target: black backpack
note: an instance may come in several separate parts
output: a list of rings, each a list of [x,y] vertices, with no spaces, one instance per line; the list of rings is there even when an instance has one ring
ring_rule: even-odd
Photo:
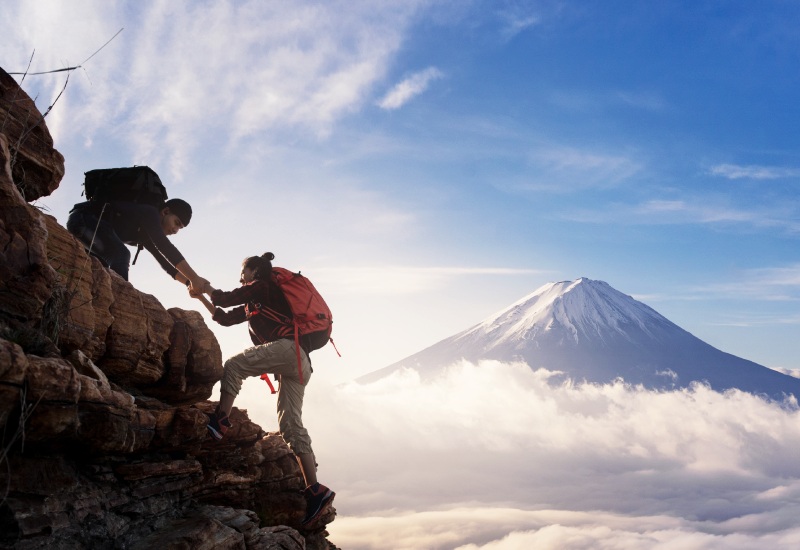
[[[165,188],[156,172],[147,166],[135,166],[122,168],[98,169],[85,172],[84,191],[85,195],[90,202],[101,204],[115,201],[119,201],[150,205],[161,209],[168,198]],[[144,248],[140,241],[132,264],[135,265],[139,252]]]
[[[147,166],[133,166],[135,167],[100,169],[91,170],[85,173],[84,191],[88,200],[94,202],[103,202],[120,201],[151,205],[157,208],[161,208],[168,198],[166,190],[157,173]]]

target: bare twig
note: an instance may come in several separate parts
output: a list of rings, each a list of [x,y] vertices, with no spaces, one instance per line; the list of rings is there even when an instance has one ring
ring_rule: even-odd
[[[22,83],[27,75],[29,70],[32,63],[33,58],[35,54],[35,48],[29,60],[28,66],[27,66],[19,85],[14,91],[14,95],[8,105],[13,105],[16,101],[21,88]],[[0,132],[4,129],[6,124],[9,119],[11,112],[11,108],[9,108],[3,121],[2,125],[0,125]]]
[[[86,63],[87,62],[98,53],[103,49],[121,33],[124,29],[124,27],[123,27],[102,46],[79,65],[79,67]]]
[[[11,159],[11,163],[12,170],[15,164],[18,152],[23,143],[30,133],[40,125],[51,111],[64,92],[69,82],[69,74],[68,74],[61,90],[53,102],[36,123],[30,126],[21,134],[13,148],[14,152]]]
[[[72,67],[68,67],[47,71],[32,73],[29,72],[33,57],[32,53],[28,66],[24,72],[17,72],[7,73],[14,75],[22,74],[23,76],[19,87],[21,90],[21,85],[27,75],[37,75],[61,72],[68,72],[64,85],[58,95],[45,112],[36,123],[28,126],[27,122],[22,126],[27,129],[22,132],[17,141],[13,146],[13,154],[10,162],[12,169],[15,167],[18,153],[20,148],[29,135],[41,124],[51,111],[66,89],[68,84],[71,71],[80,68],[102,50],[122,32],[125,28],[122,28],[104,44],[79,65]],[[24,193],[25,186],[24,182],[17,182],[17,187]],[[5,126],[7,118],[3,122],[3,127]],[[10,116],[10,108],[7,117]],[[29,111],[28,116],[31,116]]]
[[[20,82],[20,86],[24,81],[30,70],[31,65],[35,54],[35,48],[32,52],[30,59],[29,57],[29,62],[24,73],[22,78]]]
[[[71,67],[67,67],[46,71],[30,73],[26,70],[25,72],[9,72],[10,75],[17,75],[21,74],[34,76],[35,75],[40,75],[61,72],[69,72],[80,68],[93,57],[103,49],[121,33],[125,29],[123,27],[103,45],[86,59],[78,65]]]

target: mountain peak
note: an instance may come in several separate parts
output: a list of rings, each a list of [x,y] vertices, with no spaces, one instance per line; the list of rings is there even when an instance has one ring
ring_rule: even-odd
[[[491,347],[510,341],[529,340],[548,332],[561,331],[578,343],[585,340],[603,339],[611,332],[627,336],[632,325],[649,334],[649,327],[669,322],[649,307],[615,290],[605,282],[582,277],[576,280],[547,284],[464,333],[464,337],[480,333],[485,334],[492,340]]]
[[[786,394],[800,395],[800,380],[716,349],[676,325],[645,304],[615,289],[606,282],[582,277],[575,280],[548,283],[482,322],[401,361],[359,379],[366,382],[378,379],[400,368],[414,368],[425,378],[460,360],[476,362],[486,359],[526,362],[533,369],[541,368],[562,373],[562,378],[606,384],[620,378],[629,383],[657,389],[672,389],[698,382],[706,383],[716,390],[735,388],[780,399]]]

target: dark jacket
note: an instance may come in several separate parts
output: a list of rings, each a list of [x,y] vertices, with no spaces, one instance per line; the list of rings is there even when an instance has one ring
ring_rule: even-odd
[[[212,319],[225,327],[248,321],[251,340],[256,346],[283,338],[294,338],[291,322],[292,317],[291,310],[281,290],[271,281],[257,279],[231,291],[215,290],[211,295],[211,300],[217,308]],[[283,322],[273,319],[271,315],[266,315],[258,312],[264,308],[268,308],[274,311]],[[239,306],[229,311],[224,311],[220,308]]]
[[[129,245],[135,246],[140,245],[151,253],[165,271],[173,278],[177,272],[176,265],[184,260],[184,256],[170,241],[162,229],[159,209],[154,206],[120,201],[109,202],[103,214],[103,220],[110,223],[119,239]],[[87,211],[99,217],[104,203],[88,201],[74,206],[74,210]]]

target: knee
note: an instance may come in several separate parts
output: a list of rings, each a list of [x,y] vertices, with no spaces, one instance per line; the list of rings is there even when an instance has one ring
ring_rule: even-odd
[[[92,228],[85,214],[78,212],[72,212],[67,219],[66,228],[70,233],[82,241],[92,238],[91,237]],[[97,220],[94,220],[96,226]]]
[[[240,372],[239,366],[235,356],[225,361],[223,368],[223,374],[220,382],[221,390],[232,395],[238,395],[239,391],[241,390],[242,382],[245,376]]]
[[[279,430],[284,441],[291,450],[296,454],[301,454],[312,453],[311,440],[307,430],[301,426],[289,426],[279,425]]]
[[[237,373],[241,370],[240,366],[240,362],[242,359],[241,355],[236,355],[226,359],[223,365],[224,375],[231,373]]]

